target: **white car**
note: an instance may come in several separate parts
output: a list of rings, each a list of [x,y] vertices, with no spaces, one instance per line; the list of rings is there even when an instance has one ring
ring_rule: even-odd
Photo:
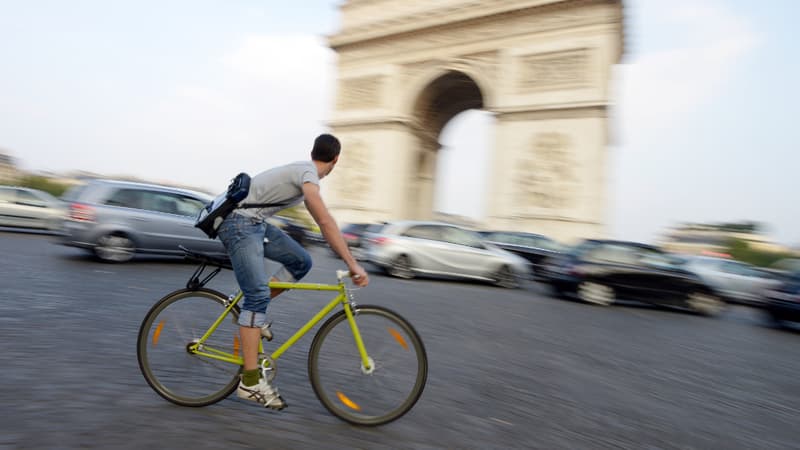
[[[692,257],[687,259],[685,268],[693,272],[702,278],[704,282],[714,289],[717,293],[732,301],[753,304],[761,304],[765,296],[765,292],[778,286],[780,282],[775,275],[745,263],[729,259],[712,257]]]
[[[59,229],[66,214],[66,207],[64,203],[47,192],[31,188],[8,186],[0,186],[0,226],[44,229],[54,231]]]
[[[411,221],[386,223],[378,232],[367,234],[367,260],[372,263],[386,270],[390,275],[402,278],[412,278],[419,275],[452,278],[459,278],[489,281],[501,287],[516,288],[530,271],[529,264],[527,260],[483,240],[478,233],[450,224],[435,222]]]

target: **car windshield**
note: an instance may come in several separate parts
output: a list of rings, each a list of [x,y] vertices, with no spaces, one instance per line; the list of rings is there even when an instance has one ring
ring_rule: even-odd
[[[778,270],[791,272],[793,273],[800,274],[800,259],[792,258],[787,258],[780,260],[772,265],[771,268]]]
[[[57,204],[61,202],[59,199],[47,192],[43,191],[37,191],[39,190],[32,192],[32,195],[33,194],[41,200],[44,201],[49,204]]]
[[[24,190],[17,190],[17,202],[21,204],[39,206],[43,206],[50,201],[41,194],[50,195],[45,193],[35,193],[30,191]]]
[[[455,227],[444,227],[442,231],[442,240],[449,243],[479,248],[483,247],[483,241],[479,234],[470,231]]]
[[[509,232],[494,232],[492,233],[485,234],[485,239],[491,242],[527,247],[543,249],[546,250],[561,251],[561,246],[554,241],[544,236],[532,234]]]
[[[382,229],[383,229],[385,225],[383,224],[371,224],[366,228],[365,233],[371,233],[375,234],[376,233],[380,233]]]
[[[86,184],[80,184],[68,189],[64,194],[60,197],[62,201],[71,202],[77,200],[86,187]]]
[[[651,267],[670,269],[681,265],[683,261],[679,258],[650,249],[640,249],[638,254],[639,258],[638,262],[643,265]]]
[[[432,240],[441,240],[441,232],[440,227],[432,225],[417,225],[411,227],[402,233],[403,236],[414,238]]]
[[[636,249],[628,246],[613,244],[606,244],[594,248],[586,252],[583,258],[587,261],[598,263],[604,263],[630,265],[636,264],[638,257]]]
[[[343,227],[341,231],[344,233],[348,233],[358,235],[362,234],[367,228],[368,224],[348,224]]]
[[[10,188],[1,188],[0,191],[0,201],[13,201],[15,196],[14,194],[14,190]]]

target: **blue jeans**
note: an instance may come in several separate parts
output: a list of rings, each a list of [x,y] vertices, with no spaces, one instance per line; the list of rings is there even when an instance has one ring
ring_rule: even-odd
[[[307,251],[295,241],[274,225],[240,215],[233,212],[225,219],[218,229],[218,235],[228,252],[237,281],[244,295],[244,300],[239,320],[240,325],[248,327],[262,327],[266,322],[266,310],[270,300],[270,289],[267,283],[274,277],[281,281],[297,281],[307,274],[312,264],[311,258]],[[264,257],[279,263],[284,266],[271,276],[267,274]]]

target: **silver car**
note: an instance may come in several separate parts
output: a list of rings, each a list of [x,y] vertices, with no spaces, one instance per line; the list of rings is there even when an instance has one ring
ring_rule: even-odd
[[[685,268],[695,273],[702,278],[704,282],[710,286],[719,294],[734,302],[757,304],[763,302],[765,291],[774,288],[780,283],[776,276],[745,263],[728,259],[702,256],[688,258],[685,264]]]
[[[367,233],[367,260],[372,263],[386,270],[390,275],[402,278],[412,278],[417,275],[470,279],[490,281],[499,286],[511,288],[518,287],[520,281],[529,271],[529,263],[524,259],[484,241],[478,233],[453,225],[436,222],[402,221],[385,224],[377,233]]]
[[[68,214],[63,227],[62,244],[90,250],[103,262],[126,262],[138,254],[182,255],[181,246],[198,251],[225,254],[224,247],[218,239],[211,240],[200,230],[193,226],[200,209],[212,198],[205,194],[188,190],[157,185],[107,180],[92,180],[86,184],[75,187],[65,193],[62,197],[68,204]]]
[[[54,231],[59,229],[66,212],[65,205],[60,200],[48,193],[40,190],[22,187],[0,186],[0,226],[18,227],[44,229]]]

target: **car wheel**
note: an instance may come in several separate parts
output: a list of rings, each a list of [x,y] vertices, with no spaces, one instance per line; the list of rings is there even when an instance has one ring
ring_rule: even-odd
[[[726,303],[719,297],[706,292],[694,292],[689,294],[686,301],[689,308],[696,313],[707,316],[715,316],[722,312],[726,308]]]
[[[768,325],[777,328],[783,328],[787,326],[780,317],[771,311],[767,311],[765,314],[765,318]]]
[[[98,239],[94,249],[94,254],[102,261],[107,262],[120,263],[129,261],[134,257],[135,251],[135,244],[130,238],[120,233],[113,233],[102,236]]]
[[[569,299],[569,295],[567,291],[563,288],[555,284],[551,284],[550,287],[550,291],[552,295],[559,299]]]
[[[493,275],[494,285],[505,288],[517,288],[519,285],[519,281],[516,275],[513,271],[509,266],[503,266]]]
[[[389,274],[392,276],[405,279],[410,279],[414,277],[414,275],[408,256],[402,255],[394,259],[390,264],[387,269]]]
[[[577,294],[582,301],[593,304],[603,306],[608,306],[614,303],[615,299],[615,292],[611,287],[595,282],[584,281],[578,285]]]

